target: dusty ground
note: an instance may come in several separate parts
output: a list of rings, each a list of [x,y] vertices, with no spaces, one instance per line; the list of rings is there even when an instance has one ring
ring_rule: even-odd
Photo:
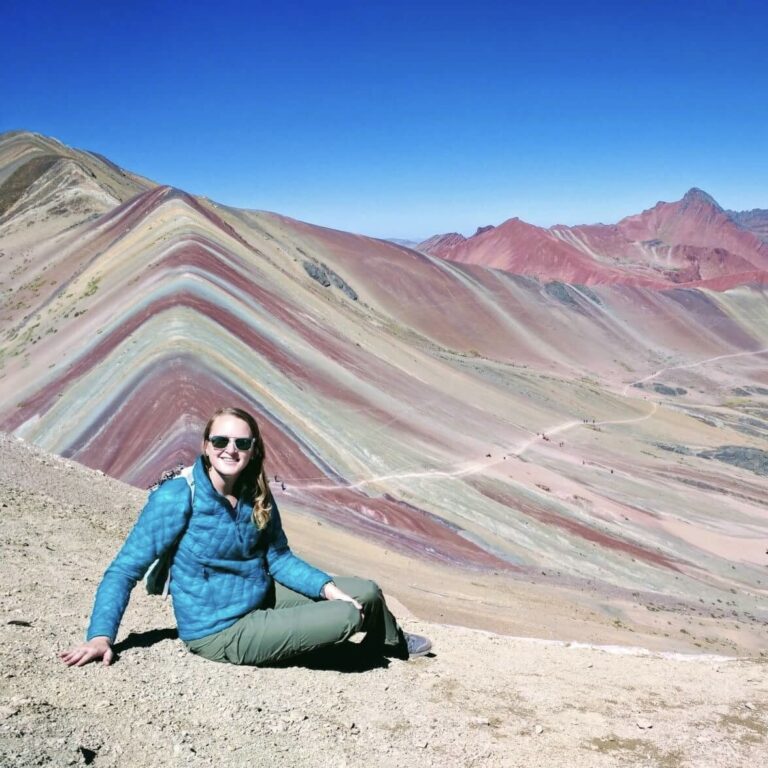
[[[763,766],[768,728],[768,687],[763,656],[746,650],[760,633],[752,626],[748,643],[733,642],[729,654],[688,656],[661,653],[661,648],[693,650],[696,642],[678,631],[704,634],[699,618],[677,610],[649,611],[617,597],[621,621],[576,594],[481,573],[440,571],[389,552],[385,555],[310,519],[283,513],[296,550],[319,564],[370,573],[382,581],[406,628],[431,635],[436,646],[434,656],[352,672],[330,658],[323,668],[238,669],[189,656],[175,635],[170,606],[137,590],[123,622],[117,664],[72,670],[57,662],[56,652],[80,639],[87,621],[95,585],[141,505],[145,493],[2,436],[0,440],[0,620],[4,628],[0,656],[0,766],[91,764],[95,766],[359,766],[422,765],[459,766],[652,766],[656,767]],[[646,655],[557,643],[554,638],[656,648]],[[522,639],[451,624],[463,622],[550,640]],[[661,624],[675,620],[674,630],[666,639]]]

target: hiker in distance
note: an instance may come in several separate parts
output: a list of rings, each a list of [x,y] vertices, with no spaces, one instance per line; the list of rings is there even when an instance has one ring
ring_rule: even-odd
[[[248,665],[267,665],[343,642],[357,632],[366,632],[361,644],[348,644],[351,650],[373,660],[384,656],[403,659],[428,653],[432,643],[426,638],[403,633],[386,605],[379,587],[370,580],[329,576],[291,553],[264,469],[265,448],[254,417],[237,407],[218,410],[204,428],[202,452],[187,477],[177,476],[162,482],[153,492],[117,556],[106,571],[97,590],[86,642],[58,654],[65,665],[78,666],[101,659],[106,666],[113,661],[113,644],[132,589],[157,559],[172,553],[170,590],[179,636],[191,652],[214,661]]]

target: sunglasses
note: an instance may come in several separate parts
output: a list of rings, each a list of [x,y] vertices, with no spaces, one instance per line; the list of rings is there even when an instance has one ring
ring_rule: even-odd
[[[208,441],[210,442],[214,449],[221,450],[226,448],[232,441],[238,451],[247,451],[251,449],[256,439],[252,437],[240,437],[234,438],[218,435],[213,436],[209,436]]]

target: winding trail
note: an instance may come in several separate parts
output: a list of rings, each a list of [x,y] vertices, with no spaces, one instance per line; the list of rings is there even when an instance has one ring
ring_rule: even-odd
[[[625,385],[621,392],[621,396],[633,400],[637,400],[640,398],[630,396],[630,389],[636,385],[650,381],[668,371],[690,369],[721,360],[746,356],[754,356],[768,353],[768,347],[763,349],[716,356],[693,363],[662,368],[655,372],[643,378]],[[594,426],[625,424],[642,422],[649,419],[658,411],[659,403],[655,401],[650,401],[651,408],[649,412],[641,416],[627,419],[606,420],[594,422]],[[569,421],[545,430],[541,434],[555,435],[569,430],[575,426],[583,425],[583,421]],[[536,437],[525,442],[514,454],[518,457],[537,441]]]
[[[581,420],[568,420],[545,429],[526,440],[516,448],[504,454],[501,459],[494,458],[457,464],[454,469],[447,470],[429,469],[431,470],[396,472],[361,479],[345,487],[355,490],[361,490],[368,486],[387,481],[421,479],[429,478],[456,479],[476,474],[499,464],[508,456],[519,458],[532,446],[542,440],[542,435],[553,437],[567,432],[576,427],[584,426],[585,422]],[[768,347],[763,349],[715,356],[693,363],[662,368],[643,378],[625,385],[620,394],[625,398],[636,401],[640,398],[630,396],[630,390],[634,385],[647,382],[668,371],[691,369],[721,360],[749,356],[768,354]],[[659,402],[649,401],[650,411],[637,417],[590,422],[589,425],[596,426],[617,425],[643,422],[653,417],[659,409]],[[302,490],[328,490],[328,486],[320,484],[307,484],[298,486]]]
[[[694,363],[667,367],[661,369],[652,374],[634,382],[628,383],[621,392],[622,396],[627,396],[630,388],[637,385],[652,380],[663,373],[674,370],[685,370],[695,368],[715,361],[745,356],[750,356],[764,354],[768,353],[768,348],[764,348],[760,350],[740,352],[717,356]]]

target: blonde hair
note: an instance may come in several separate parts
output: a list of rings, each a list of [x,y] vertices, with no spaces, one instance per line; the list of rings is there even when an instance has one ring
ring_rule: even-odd
[[[237,480],[236,489],[238,494],[251,492],[253,506],[252,521],[261,531],[268,525],[272,511],[272,496],[264,467],[265,451],[263,441],[255,418],[249,413],[239,408],[228,407],[219,409],[212,415],[205,427],[203,437],[204,444],[209,438],[212,425],[217,417],[225,415],[233,416],[243,421],[248,425],[254,440],[251,459],[249,463]],[[210,471],[210,461],[204,451],[203,458],[206,469]]]

